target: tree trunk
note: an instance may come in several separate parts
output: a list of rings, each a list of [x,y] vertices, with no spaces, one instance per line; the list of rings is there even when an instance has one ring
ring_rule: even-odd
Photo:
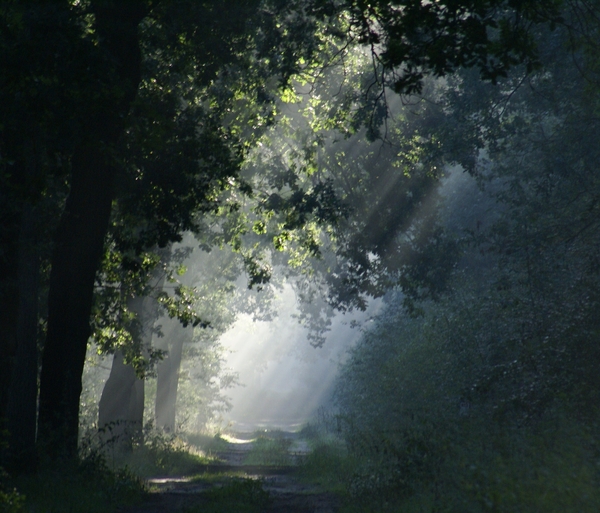
[[[62,218],[56,233],[51,261],[50,287],[48,301],[48,330],[43,352],[40,391],[38,430],[38,446],[53,459],[61,456],[74,457],[77,452],[79,402],[82,386],[81,380],[90,328],[89,320],[92,306],[94,283],[105,241],[113,197],[113,184],[117,170],[113,151],[124,129],[124,121],[133,101],[140,82],[141,57],[138,43],[137,26],[145,14],[140,1],[92,1],[100,48],[105,52],[107,61],[112,63],[114,75],[110,90],[101,92],[114,100],[111,104],[99,105],[84,126],[80,145],[75,149],[71,162],[71,187]]]
[[[10,389],[6,415],[9,434],[9,449],[12,462],[17,463],[21,469],[31,468],[34,463],[34,452],[36,431],[38,358],[37,354],[39,277],[40,265],[36,238],[35,209],[30,205],[26,205],[23,213],[19,243],[19,281],[17,328],[16,336],[17,346],[10,384]]]
[[[18,228],[21,223],[11,223],[12,219],[5,219],[0,216],[0,429],[4,427],[13,365],[16,352],[17,340],[17,325],[15,321],[18,315],[18,258],[18,242],[19,235]],[[0,201],[6,199],[0,195]]]
[[[122,351],[117,351],[114,356],[110,375],[104,387],[99,405],[99,415],[98,424],[103,442],[116,448],[120,452],[128,452],[132,450],[134,440],[142,434],[143,422],[144,388],[142,380],[136,376],[135,370],[131,366],[124,363]]]
[[[166,332],[161,344],[157,344],[158,348],[168,351],[167,356],[159,364],[157,370],[157,390],[155,404],[155,413],[156,427],[164,430],[168,432],[174,432],[175,428],[177,392],[183,345],[185,341],[191,341],[193,333],[193,327],[183,328],[177,319],[169,319],[169,328]]]
[[[38,217],[40,213],[39,200],[35,184],[40,178],[40,158],[35,139],[27,139],[14,144],[23,151],[14,172],[13,192],[24,190],[31,192],[30,197],[20,197],[17,193],[12,201],[5,204],[4,215],[10,213],[0,229],[3,258],[2,265],[10,264],[11,268],[0,273],[0,286],[7,295],[0,293],[2,313],[1,332],[8,337],[7,344],[0,353],[8,354],[10,359],[1,358],[2,362],[2,394],[3,398],[0,417],[4,418],[8,436],[7,461],[13,471],[30,470],[35,464],[34,452],[36,431],[38,378],[38,313],[40,270],[40,237]],[[8,240],[2,236],[13,234]]]
[[[102,253],[109,220],[112,196],[112,187],[115,171],[112,166],[103,165],[103,156],[96,148],[86,147],[74,158],[72,183],[64,214],[58,229],[53,253],[48,302],[48,330],[43,353],[40,392],[39,428],[40,442],[54,457],[61,453],[70,456],[75,455],[77,446],[79,401],[82,387],[81,380],[90,328],[89,320],[92,306],[94,281]]]
[[[114,356],[110,375],[104,387],[99,405],[99,414],[98,425],[104,441],[113,440],[113,444],[121,451],[131,451],[135,441],[142,442],[143,438],[144,388],[144,381],[136,376],[134,368],[124,363],[122,351],[117,351]],[[128,301],[128,308],[135,313],[139,326],[139,331],[134,334],[143,351],[150,347],[152,339],[152,331],[156,316],[156,301],[150,297],[133,298]]]

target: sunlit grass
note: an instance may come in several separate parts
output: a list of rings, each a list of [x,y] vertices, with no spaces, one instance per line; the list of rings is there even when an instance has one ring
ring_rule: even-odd
[[[261,466],[270,466],[281,467],[290,465],[292,461],[291,457],[287,450],[289,446],[289,443],[282,444],[281,441],[276,441],[264,439],[258,439],[255,443],[254,447],[247,454],[243,461],[244,465]]]

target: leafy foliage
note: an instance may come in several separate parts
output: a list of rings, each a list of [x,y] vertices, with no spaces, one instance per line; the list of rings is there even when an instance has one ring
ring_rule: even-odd
[[[593,434],[598,428],[597,333],[598,289],[597,256],[597,172],[596,115],[589,112],[599,91],[590,81],[594,67],[585,52],[574,52],[570,42],[598,30],[592,17],[577,31],[572,24],[582,6],[563,11],[566,28],[535,33],[545,71],[528,75],[517,70],[494,87],[481,83],[473,72],[463,70],[447,79],[437,100],[441,114],[435,132],[446,148],[448,161],[461,164],[480,185],[478,193],[465,177],[460,181],[451,174],[442,191],[446,204],[439,210],[445,231],[461,239],[462,254],[450,276],[446,295],[433,302],[418,302],[420,317],[410,317],[402,310],[403,294],[399,290],[386,295],[387,307],[351,354],[338,385],[337,396],[344,441],[357,462],[346,489],[361,511],[411,511],[444,509],[452,511],[594,511],[598,509],[597,445]],[[597,3],[585,3],[590,12],[597,12]]]
[[[25,497],[18,492],[16,488],[11,488],[8,476],[4,470],[5,469],[0,468],[0,512],[5,513],[18,513],[22,511],[25,501]]]
[[[537,44],[531,26],[541,22],[554,24],[560,21],[560,1],[546,2],[542,5],[535,1],[476,0],[461,2],[442,1],[437,2],[406,1],[389,3],[384,1],[366,2],[346,1],[355,37],[363,44],[369,45],[374,60],[381,62],[391,76],[390,80],[395,90],[400,93],[422,92],[424,76],[430,73],[441,77],[461,67],[473,67],[479,70],[482,79],[495,82],[501,77],[505,77],[510,68],[518,64],[525,64],[529,72],[539,65]]]

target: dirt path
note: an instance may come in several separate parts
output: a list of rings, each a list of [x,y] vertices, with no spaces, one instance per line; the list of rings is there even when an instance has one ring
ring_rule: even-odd
[[[222,463],[200,467],[194,477],[158,477],[147,480],[151,491],[144,503],[133,508],[124,509],[121,513],[182,513],[189,509],[197,508],[200,512],[203,505],[207,504],[207,492],[226,485],[238,478],[258,480],[269,495],[269,505],[264,508],[263,513],[336,513],[339,508],[338,500],[335,495],[315,485],[304,483],[297,476],[297,464],[308,451],[308,444],[291,433],[284,435],[293,439],[289,447],[289,453],[292,466],[249,465],[244,463],[254,446],[254,441],[242,439],[233,439],[226,450],[215,452]]]

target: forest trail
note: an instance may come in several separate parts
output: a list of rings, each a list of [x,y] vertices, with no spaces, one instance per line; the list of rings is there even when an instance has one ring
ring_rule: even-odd
[[[235,509],[228,510],[224,505],[215,505],[211,500],[211,493],[235,484],[248,484],[248,480],[252,480],[253,489],[250,493],[268,494],[268,500],[263,507],[251,510],[263,513],[336,513],[339,508],[339,499],[333,494],[316,485],[303,482],[298,475],[298,463],[309,453],[308,443],[295,433],[282,432],[279,439],[286,450],[286,454],[269,450],[257,452],[257,446],[261,443],[245,434],[238,434],[234,437],[227,437],[228,445],[226,449],[215,451],[211,454],[217,457],[220,462],[210,465],[202,465],[193,475],[174,477],[155,477],[147,480],[150,492],[143,503],[134,507],[122,509],[120,513],[198,513],[205,510],[220,512],[230,511],[236,513]],[[286,456],[286,465],[270,464],[269,459]]]

